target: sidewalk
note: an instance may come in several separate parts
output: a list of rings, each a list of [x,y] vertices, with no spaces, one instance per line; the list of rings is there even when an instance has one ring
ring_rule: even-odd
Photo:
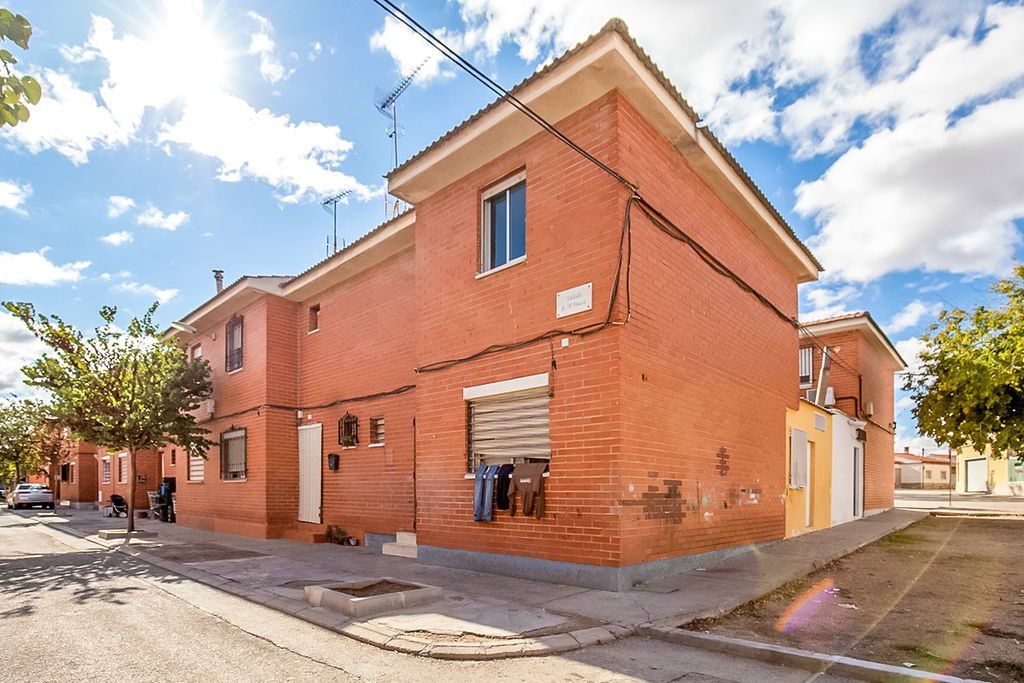
[[[139,519],[136,527],[160,534],[152,540],[101,541],[96,534],[101,529],[123,527],[124,520],[103,519],[96,511],[58,510],[54,516],[40,515],[35,520],[139,558],[190,578],[386,649],[445,659],[487,659],[552,654],[616,640],[652,626],[677,625],[697,618],[721,614],[926,516],[920,512],[895,510],[802,537],[780,541],[757,550],[627,591],[617,593],[420,564],[365,548],[239,537]],[[351,619],[304,602],[304,586],[375,579],[383,577],[440,587],[444,598],[438,603],[363,619]]]
[[[1010,496],[1001,496],[979,493],[951,493],[941,490],[896,489],[895,494],[895,507],[902,509],[925,511],[940,515],[1024,517],[1024,497]]]

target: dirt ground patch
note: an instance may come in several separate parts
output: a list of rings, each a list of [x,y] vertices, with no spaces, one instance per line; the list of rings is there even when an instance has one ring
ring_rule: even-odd
[[[899,665],[910,663],[923,670],[994,681],[1024,681],[1024,519],[930,518],[881,540],[719,618],[690,622],[684,628]]]
[[[226,546],[204,543],[191,543],[193,544],[167,545],[157,545],[145,548],[146,552],[157,556],[163,559],[184,564],[189,564],[212,561],[266,557],[261,553]]]

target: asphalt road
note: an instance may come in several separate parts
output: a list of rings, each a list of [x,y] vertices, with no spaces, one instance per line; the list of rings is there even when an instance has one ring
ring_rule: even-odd
[[[895,507],[899,508],[968,514],[1007,514],[1020,515],[1024,514],[1024,497],[1002,496],[979,494],[950,493],[944,490],[895,489]]]
[[[7,682],[34,681],[256,681],[260,680],[475,681],[649,681],[722,682],[804,681],[812,678],[805,672],[635,637],[563,656],[482,662],[444,662],[383,651],[189,580],[34,522],[35,513],[12,513],[0,510],[0,680]],[[837,678],[819,677],[815,681],[833,681]]]

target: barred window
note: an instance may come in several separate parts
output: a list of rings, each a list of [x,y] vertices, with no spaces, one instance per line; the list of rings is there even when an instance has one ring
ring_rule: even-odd
[[[243,368],[243,318],[239,316],[235,316],[228,321],[225,335],[226,371],[231,372]]]
[[[227,480],[245,479],[246,475],[246,429],[238,429],[233,431],[222,433],[220,442],[221,458],[221,478]]]
[[[370,445],[383,445],[385,441],[385,422],[384,417],[372,417],[370,420]]]
[[[102,459],[102,484],[111,484],[111,463],[109,457]]]
[[[339,445],[346,447],[355,447],[358,443],[358,417],[347,412],[343,417],[339,419],[338,427],[339,433]]]
[[[488,465],[550,460],[551,452],[549,429],[549,389],[544,387],[468,400],[468,437],[469,465],[471,472],[482,465]]]
[[[127,454],[122,454],[118,456],[118,483],[127,483],[129,474],[129,463]]]
[[[69,477],[68,479],[69,483],[75,483],[75,463],[71,463],[68,467],[69,467]]]

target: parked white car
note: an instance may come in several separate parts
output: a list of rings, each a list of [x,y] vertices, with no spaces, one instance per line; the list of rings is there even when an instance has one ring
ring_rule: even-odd
[[[23,483],[16,486],[7,496],[7,507],[15,509],[38,507],[54,510],[54,496],[52,491],[44,485]]]

